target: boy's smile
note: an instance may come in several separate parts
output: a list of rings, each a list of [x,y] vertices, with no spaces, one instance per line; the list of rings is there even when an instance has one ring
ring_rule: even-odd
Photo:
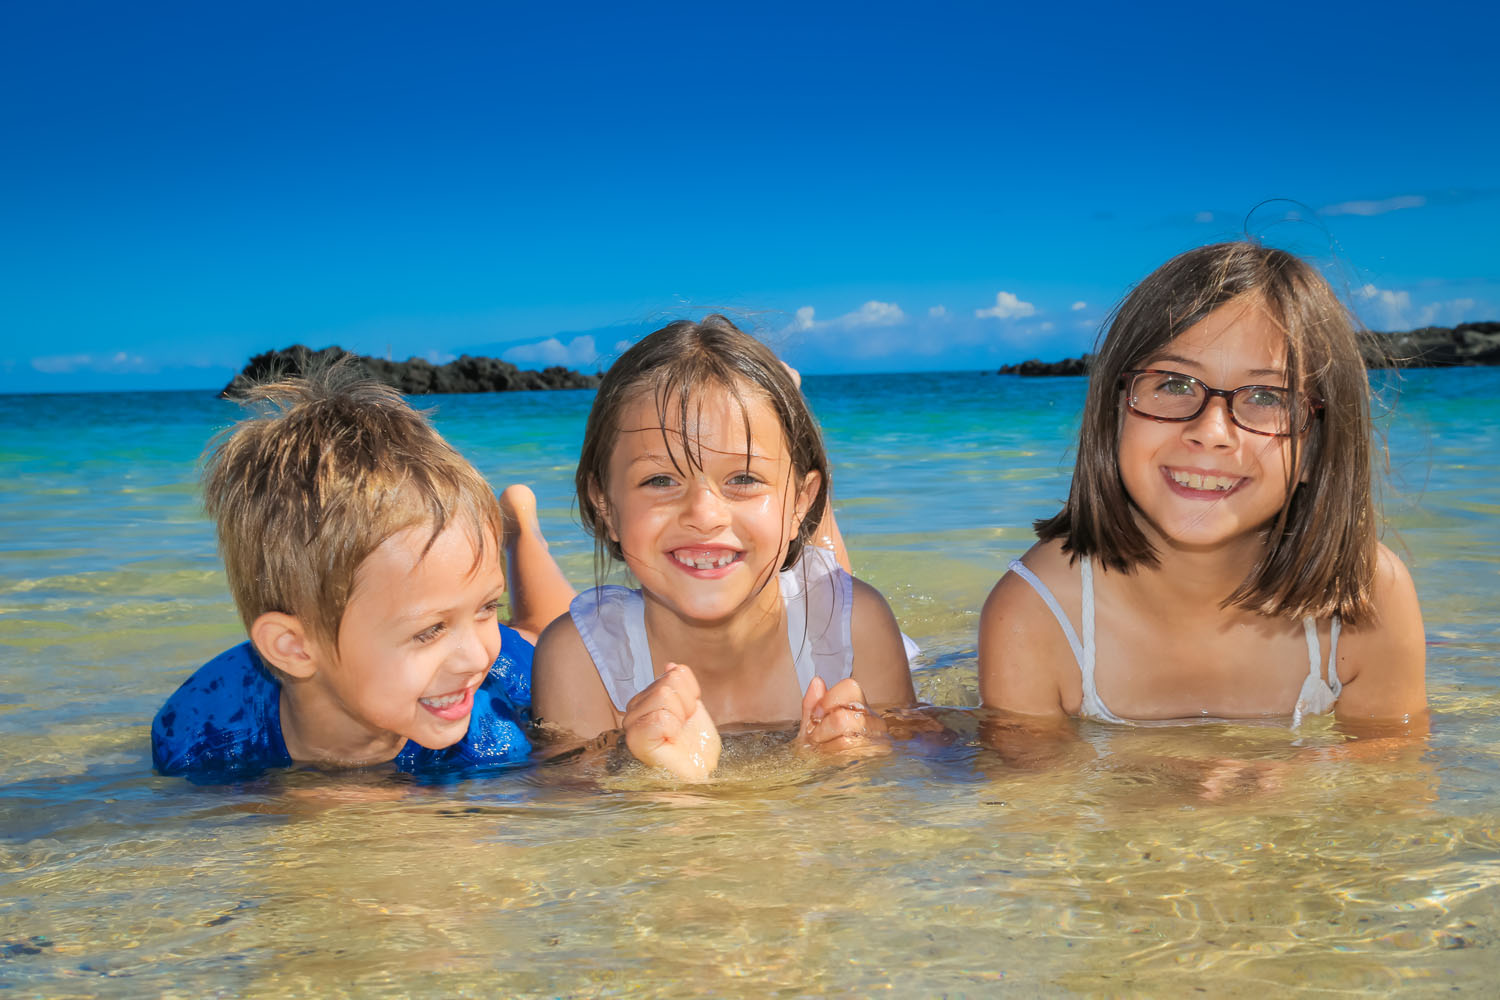
[[[316,740],[326,755],[362,763],[394,758],[409,739],[433,750],[449,746],[466,735],[475,694],[501,650],[496,608],[504,587],[495,538],[486,538],[483,557],[476,562],[475,546],[465,528],[451,524],[427,547],[431,528],[420,524],[389,537],[360,564],[343,618],[335,656],[318,645],[318,670],[306,683],[296,684],[295,727],[301,740]]]

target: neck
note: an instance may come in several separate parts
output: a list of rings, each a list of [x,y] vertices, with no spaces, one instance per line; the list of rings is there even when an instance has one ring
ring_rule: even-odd
[[[333,696],[319,685],[316,677],[309,679],[288,679],[283,682],[280,698],[282,738],[293,761],[346,765],[362,765],[388,762],[399,754],[407,741],[397,734],[372,728],[354,719]]]
[[[1204,613],[1222,614],[1221,605],[1244,581],[1252,568],[1264,553],[1264,541],[1260,535],[1253,535],[1229,544],[1202,549],[1175,545],[1148,528],[1147,533],[1158,555],[1158,564],[1154,567],[1138,566],[1133,571],[1136,595],[1149,606],[1174,608],[1175,612],[1190,615],[1197,609]]]
[[[685,620],[645,592],[645,625],[654,657],[661,663],[674,662],[689,665],[700,679],[710,678],[709,684],[719,686],[739,680],[758,680],[765,665],[776,662],[779,655],[788,650],[785,611],[777,578],[773,577],[751,604],[730,617],[719,621],[703,622]]]

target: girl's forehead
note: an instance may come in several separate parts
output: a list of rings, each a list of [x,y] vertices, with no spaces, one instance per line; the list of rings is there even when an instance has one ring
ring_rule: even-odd
[[[662,394],[650,386],[638,392],[622,407],[618,427],[621,435],[644,431],[694,440],[727,437],[738,441],[741,453],[747,432],[753,440],[767,446],[784,443],[784,435],[775,409],[763,393],[743,387],[732,389],[717,385],[707,385],[684,394],[675,391]]]
[[[1151,360],[1185,362],[1225,371],[1246,372],[1280,372],[1286,370],[1287,338],[1282,327],[1268,311],[1258,296],[1242,296],[1217,308],[1154,353]]]

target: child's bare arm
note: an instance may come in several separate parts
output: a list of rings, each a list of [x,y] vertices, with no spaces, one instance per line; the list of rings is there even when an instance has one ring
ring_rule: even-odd
[[[910,670],[899,626],[884,597],[874,587],[854,578],[851,625],[853,652],[852,677],[859,685],[868,704],[878,709],[913,706],[916,701]]]
[[[585,739],[590,739],[603,732],[619,727],[619,716],[571,618],[565,615],[548,626],[539,638],[533,659],[532,702],[533,715],[538,722]]]
[[[1376,616],[1370,623],[1345,630],[1338,644],[1338,669],[1345,686],[1334,708],[1340,723],[1357,725],[1400,720],[1420,721],[1425,731],[1427,703],[1425,684],[1425,634],[1416,592],[1407,568],[1386,547],[1380,546],[1372,595]]]
[[[978,669],[981,704],[1023,716],[1061,717],[1069,714],[1063,702],[1058,663],[1070,664],[1074,658],[1060,627],[1042,599],[1028,583],[1014,573],[1008,573],[995,585],[981,612],[978,639]]]

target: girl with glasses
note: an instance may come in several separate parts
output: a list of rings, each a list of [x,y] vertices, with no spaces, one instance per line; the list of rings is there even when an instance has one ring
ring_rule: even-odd
[[[1036,523],[1039,540],[995,586],[982,612],[979,636],[980,691],[985,705],[1026,716],[1076,716],[1113,722],[1199,718],[1302,717],[1334,711],[1341,722],[1425,722],[1425,643],[1417,597],[1407,569],[1377,540],[1377,516],[1372,503],[1369,384],[1353,320],[1322,276],[1307,262],[1280,250],[1239,242],[1202,247],[1174,257],[1144,280],[1118,307],[1093,363],[1070,495],[1059,513]]]

